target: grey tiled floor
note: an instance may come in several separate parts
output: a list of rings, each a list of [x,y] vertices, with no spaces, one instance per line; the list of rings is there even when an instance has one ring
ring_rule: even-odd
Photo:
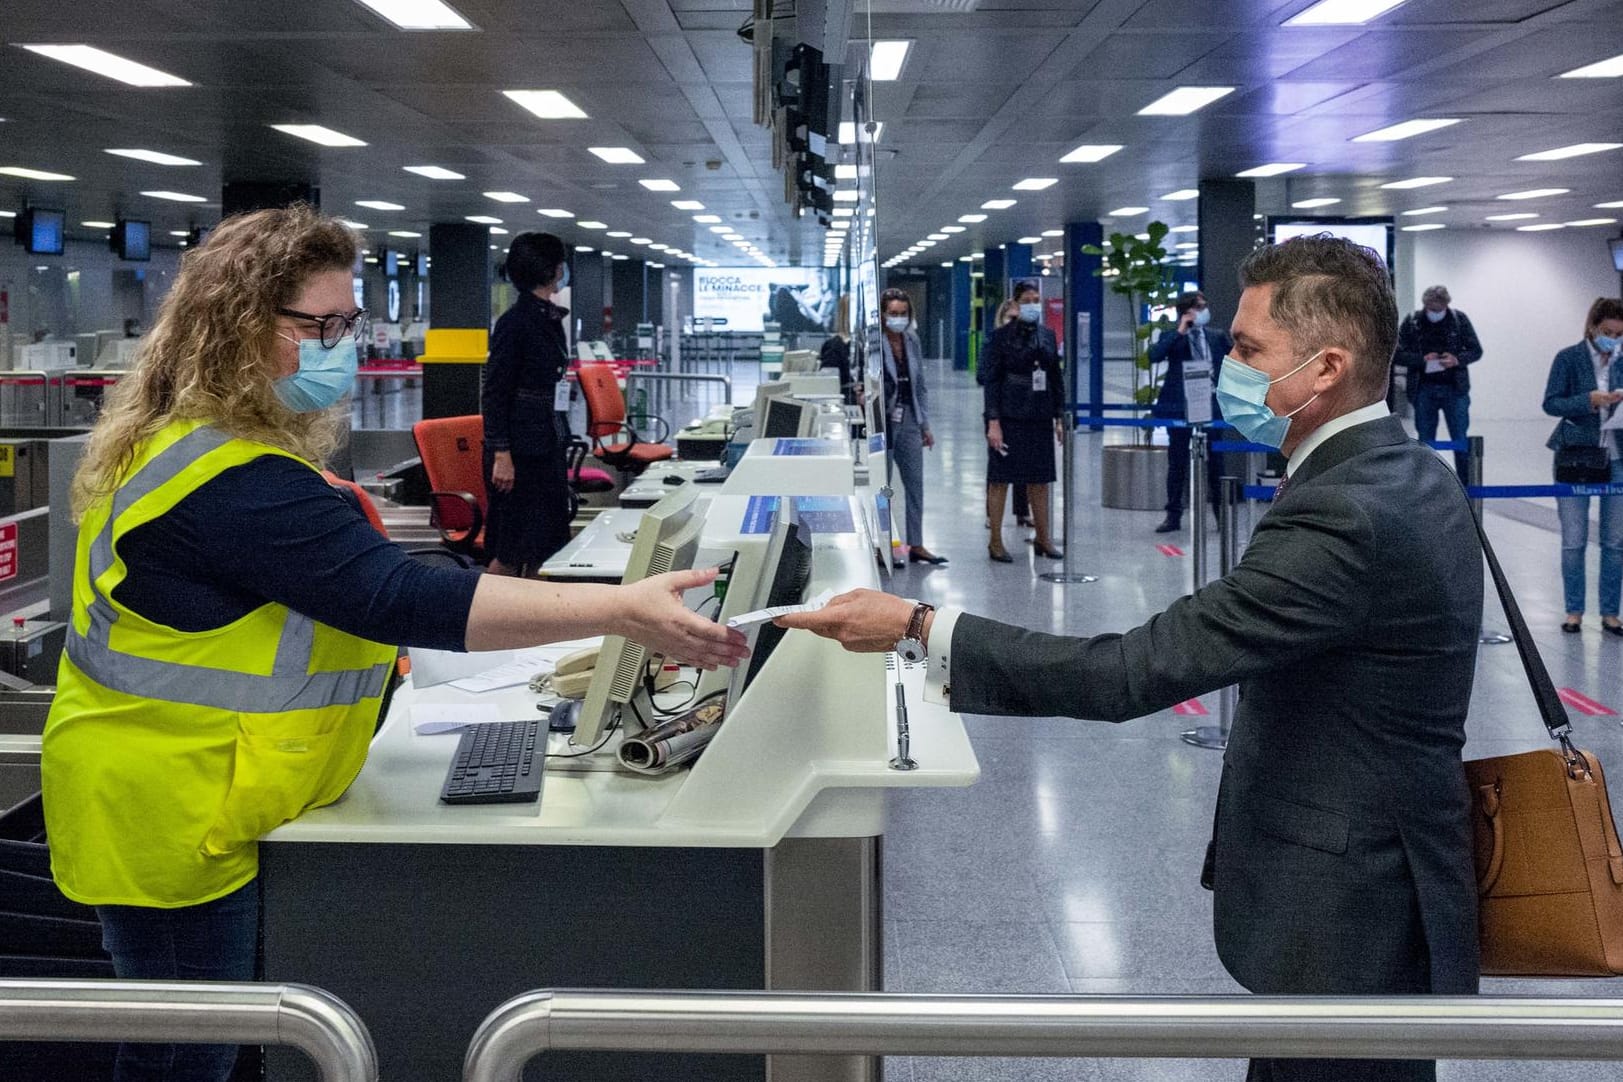
[[[1197,883],[1221,759],[1177,739],[1191,721],[1167,712],[1117,726],[1060,719],[967,718],[984,773],[971,789],[900,792],[893,800],[885,853],[886,989],[922,993],[1230,994],[1242,991],[1225,973],[1211,944],[1211,898]],[[984,455],[978,395],[970,378],[937,367],[932,387],[937,450],[926,456],[926,544],[953,559],[946,568],[910,568],[893,580],[893,590],[1046,630],[1084,634],[1131,628],[1189,589],[1189,559],[1162,557],[1154,546],[1170,539],[1151,533],[1160,513],[1103,510],[1097,498],[1099,435],[1079,438],[1079,490],[1073,564],[1100,576],[1096,584],[1057,587],[1039,579],[1022,532],[1005,532],[1015,565],[989,564],[982,514]],[[1490,512],[1489,528],[1558,684],[1623,711],[1623,638],[1561,635],[1558,542],[1552,516],[1525,515],[1534,525]],[[1239,1080],[1245,1075],[1240,1062],[1195,1060],[1093,1061],[891,1059],[886,1074],[899,1082],[1038,1080]],[[1512,646],[1481,649],[1468,757],[1539,747],[1542,732]],[[1542,483],[1549,469],[1542,422],[1488,425],[1490,483]],[[1440,1076],[1452,1082],[1623,1079],[1620,1063],[1444,1063]],[[1623,981],[1486,982],[1485,993],[1623,996]],[[1574,717],[1577,735],[1623,780],[1623,750],[1616,718]],[[1490,596],[1485,623],[1505,626]],[[1171,541],[1189,548],[1188,533]]]

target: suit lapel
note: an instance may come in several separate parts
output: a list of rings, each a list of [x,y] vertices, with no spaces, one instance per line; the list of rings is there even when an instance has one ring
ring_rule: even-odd
[[[1390,416],[1357,425],[1333,436],[1310,454],[1307,460],[1290,480],[1292,488],[1304,483],[1344,462],[1373,449],[1405,443],[1409,438],[1397,416]]]

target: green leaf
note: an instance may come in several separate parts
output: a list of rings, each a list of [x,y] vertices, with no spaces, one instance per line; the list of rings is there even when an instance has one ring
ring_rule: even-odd
[[[1166,223],[1156,220],[1150,222],[1147,226],[1145,230],[1150,239],[1149,243],[1153,245],[1158,245],[1161,240],[1169,233],[1169,228]]]
[[[1100,256],[1104,255],[1104,251],[1100,246],[1090,244],[1082,247],[1081,251],[1085,254],[1093,256]]]

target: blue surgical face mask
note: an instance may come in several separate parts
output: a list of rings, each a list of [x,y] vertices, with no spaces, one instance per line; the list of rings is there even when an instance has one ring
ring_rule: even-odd
[[[1596,334],[1593,338],[1595,349],[1604,354],[1611,354],[1618,350],[1620,343],[1620,339],[1604,335]]]
[[[885,321],[886,329],[893,333],[901,334],[908,330],[910,323],[909,317],[903,316],[886,316]]]
[[[331,349],[324,347],[319,339],[294,339],[282,334],[285,339],[297,342],[299,353],[299,368],[295,373],[277,380],[273,385],[278,398],[290,409],[299,413],[317,412],[335,405],[354,385],[358,363],[356,341],[348,334]]]
[[[1042,308],[1041,303],[1023,303],[1019,305],[1019,319],[1028,324],[1037,324],[1041,318]]]
[[[1223,359],[1215,392],[1225,421],[1231,424],[1250,442],[1277,448],[1282,448],[1292,418],[1318,398],[1318,393],[1285,416],[1279,416],[1265,403],[1269,387],[1302,371],[1322,354],[1320,350],[1285,375],[1272,380],[1264,373],[1229,356]]]
[[[556,289],[561,290],[569,286],[571,279],[570,265],[566,262],[562,266],[561,276],[557,282]]]
[[[1445,317],[1447,313],[1446,308],[1442,310],[1436,310],[1426,309],[1426,315],[1429,321],[1434,323],[1442,321]]]
[[[1204,327],[1210,322],[1210,310],[1203,308],[1196,311],[1193,322],[1193,325],[1197,327]]]

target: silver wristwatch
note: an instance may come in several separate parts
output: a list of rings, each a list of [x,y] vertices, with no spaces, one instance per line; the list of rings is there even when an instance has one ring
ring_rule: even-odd
[[[923,640],[925,619],[929,613],[934,611],[935,607],[927,603],[919,602],[914,607],[904,635],[895,646],[895,651],[903,661],[911,663],[922,662],[926,657],[926,648]]]

